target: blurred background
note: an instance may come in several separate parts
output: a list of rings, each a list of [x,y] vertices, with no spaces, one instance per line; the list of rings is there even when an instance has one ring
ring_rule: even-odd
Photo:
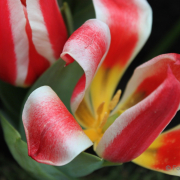
[[[148,0],[148,1],[152,8],[153,12],[153,23],[152,32],[146,44],[130,66],[124,76],[119,86],[123,91],[128,80],[131,76],[134,70],[137,66],[150,59],[160,54],[167,53],[180,53],[180,0],[173,0],[169,1],[165,0],[157,0],[159,1]],[[166,180],[176,180],[180,179],[179,177],[171,176],[156,172],[145,169],[134,164],[130,162],[117,167],[109,167],[98,170],[91,174],[85,177],[78,179],[85,180],[99,180],[97,179],[106,180]],[[20,167],[13,158],[9,151],[5,142],[3,138],[2,130],[1,128],[0,135],[0,180],[34,180],[34,178]],[[74,29],[76,29],[85,21],[90,18],[94,18],[95,16],[93,6],[91,0],[59,0],[59,5],[62,6],[63,2],[68,2],[73,16],[74,25]],[[177,113],[177,115],[166,129],[168,129],[178,124],[180,119],[180,113]],[[2,105],[0,100],[0,106]]]

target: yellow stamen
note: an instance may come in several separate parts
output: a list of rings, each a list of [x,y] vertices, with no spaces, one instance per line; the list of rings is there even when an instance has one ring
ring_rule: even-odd
[[[86,130],[84,130],[84,131],[86,135],[90,138],[93,143],[94,141],[94,148],[95,150],[97,146],[103,135],[105,130],[104,131],[104,126],[106,125],[109,115],[110,111],[114,109],[118,103],[121,95],[121,89],[120,91],[119,89],[113,97],[109,104],[108,108],[105,113],[103,110],[104,106],[105,106],[105,102],[102,102],[98,107],[96,112],[97,114],[97,118],[96,123],[92,126],[94,127]],[[107,130],[107,127],[106,128]]]
[[[110,111],[114,109],[118,103],[120,98],[121,94],[122,91],[120,90],[118,90],[112,99],[109,104],[109,109]]]
[[[108,118],[108,116],[109,114],[106,112],[105,112],[104,116],[99,127],[101,130],[106,123]]]
[[[126,111],[121,109],[117,111],[119,114],[120,115],[124,112]]]
[[[99,106],[97,110],[97,114],[100,115],[101,115],[102,112],[104,107],[105,102],[102,102]]]
[[[105,102],[102,102],[99,106],[97,110],[97,113],[98,117],[97,121],[95,125],[96,127],[99,126],[100,122],[101,124],[101,117],[103,110]]]

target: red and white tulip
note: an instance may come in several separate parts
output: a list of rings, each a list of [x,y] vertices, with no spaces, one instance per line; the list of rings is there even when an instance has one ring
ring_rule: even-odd
[[[29,86],[51,65],[58,59],[62,51],[64,44],[67,39],[67,35],[66,28],[57,4],[56,0],[4,0],[0,2],[1,11],[0,16],[1,21],[0,22],[0,79],[13,85],[20,86]]]
[[[26,103],[23,113],[23,121],[28,142],[29,154],[32,158],[39,162],[56,165],[64,164],[70,161],[79,153],[90,146],[92,141],[94,144],[94,150],[99,156],[109,161],[121,163],[133,160],[137,163],[156,170],[161,170],[159,166],[154,166],[150,163],[143,163],[142,158],[136,158],[143,156],[144,152],[160,134],[172,119],[178,110],[180,103],[180,55],[176,54],[169,54],[161,55],[138,67],[128,83],[122,98],[119,103],[121,90],[114,94],[115,89],[125,70],[146,41],[151,31],[152,16],[151,9],[146,0],[116,0],[112,1],[104,0],[94,0],[97,19],[88,21],[77,30],[72,35],[66,43],[61,56],[67,64],[77,61],[84,71],[84,75],[80,79],[75,88],[71,100],[71,107],[77,121],[71,116],[60,100],[49,87],[44,86],[34,91],[30,96]],[[79,127],[78,123],[85,128],[83,130]],[[78,147],[74,147],[74,143],[78,143]],[[177,154],[177,161],[180,159]],[[168,153],[164,153],[164,157]]]

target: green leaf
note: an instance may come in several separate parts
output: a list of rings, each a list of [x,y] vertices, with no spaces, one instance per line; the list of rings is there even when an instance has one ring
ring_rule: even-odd
[[[20,126],[19,125],[19,121],[20,117],[19,117],[21,113],[21,109],[25,96],[29,89],[27,88],[22,88],[13,86],[4,82],[0,80],[0,98],[2,102],[3,106],[3,110],[9,117],[13,117],[13,121],[12,124],[16,127]]]
[[[63,173],[53,166],[46,165],[38,163],[30,158],[28,155],[27,148],[27,144],[21,140],[21,136],[20,135],[8,122],[2,115],[0,115],[1,119],[2,129],[3,127],[4,137],[6,142],[13,156],[18,163],[23,168],[28,172],[32,174],[35,178],[42,180],[60,180],[58,179],[66,180],[70,179]]]
[[[90,19],[95,18],[95,12],[94,7],[92,1],[92,0],[63,0],[58,0],[58,1],[61,7],[63,2],[67,3],[70,8],[70,9],[67,10],[70,12],[68,12],[68,16],[71,15],[72,14],[73,21],[72,21],[70,16],[70,22],[73,22],[73,25],[75,29],[79,28],[84,22]],[[66,22],[66,18],[65,17],[65,22]],[[70,24],[72,28],[72,23],[71,24]],[[69,26],[68,24],[68,28],[69,30]],[[71,14],[70,11],[71,9]]]
[[[64,2],[68,3],[68,5],[72,6],[75,0],[58,0],[58,1],[61,6]]]
[[[68,5],[69,4],[65,2],[64,1],[63,6],[61,9],[61,13],[63,16],[63,18],[65,22],[67,29],[69,37],[73,32],[74,30],[73,23],[73,19],[70,9]]]
[[[93,0],[69,0],[67,1],[69,5],[71,8],[74,25],[75,30],[76,29],[80,27],[84,22],[90,19],[95,18],[95,12],[94,7],[92,1]]]
[[[98,169],[100,169],[102,166],[104,161],[103,159],[98,157],[94,155],[89,154],[84,152],[83,152],[72,161],[67,165],[59,167],[57,168],[61,170],[72,177],[79,177],[87,175]]]
[[[124,164],[122,163],[114,163],[109,161],[105,161],[105,159],[102,165],[103,167],[112,166],[118,166]]]

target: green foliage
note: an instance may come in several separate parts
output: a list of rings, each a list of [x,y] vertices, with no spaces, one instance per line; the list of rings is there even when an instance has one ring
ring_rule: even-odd
[[[74,25],[75,29],[79,28],[83,23],[89,19],[93,19],[95,18],[95,14],[94,7],[91,0],[82,1],[78,0],[80,1],[77,1],[77,3],[74,9],[73,14]]]
[[[83,152],[72,161],[68,164],[64,166],[58,167],[58,169],[59,169],[72,177],[79,177],[84,176],[93,172],[93,171],[98,169],[102,167],[103,161],[102,159],[96,156],[86,153]]]
[[[65,0],[62,2],[66,2],[68,3],[72,13],[73,21],[73,25],[75,29],[75,30],[80,27],[83,23],[89,19],[95,18],[95,14],[94,7],[92,1],[93,0]]]
[[[67,29],[69,37],[73,32],[74,30],[73,23],[73,19],[72,14],[69,7],[68,3],[64,2],[62,8],[61,9],[61,13],[63,16],[63,18],[65,22]]]
[[[19,121],[21,114],[21,106],[25,96],[28,90],[28,88],[21,88],[13,86],[4,82],[0,80],[0,100],[2,101],[3,105],[1,109],[3,109],[3,110],[6,115],[6,116],[14,118],[13,119],[13,121],[11,122],[16,128],[18,127],[20,122]]]

